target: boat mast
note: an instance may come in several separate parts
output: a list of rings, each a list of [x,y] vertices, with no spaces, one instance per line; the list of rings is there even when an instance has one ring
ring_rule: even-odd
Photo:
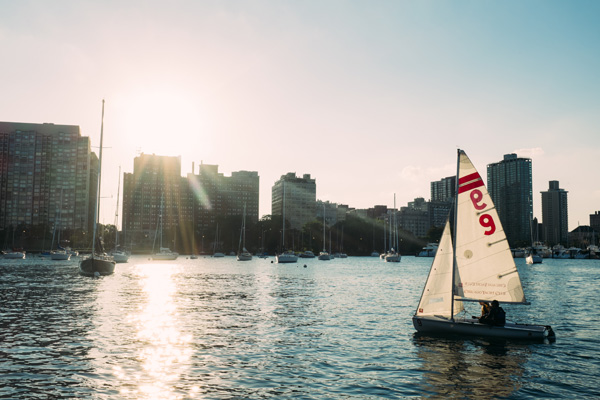
[[[100,204],[101,178],[101,172],[103,140],[103,129],[104,109],[105,101],[103,98],[102,103],[101,128],[100,139],[99,157],[98,170],[98,177],[96,199],[96,203],[94,219],[93,239],[92,246],[92,258],[95,253],[95,249],[97,230],[97,225],[99,214],[100,208]]]
[[[455,272],[457,267],[456,262],[456,248],[457,228],[458,206],[459,181],[460,163],[460,156],[462,150],[458,149],[457,154],[457,169],[455,187],[454,211],[453,238],[452,242],[453,260],[453,264],[451,282],[451,320],[454,321],[454,298],[455,292]]]

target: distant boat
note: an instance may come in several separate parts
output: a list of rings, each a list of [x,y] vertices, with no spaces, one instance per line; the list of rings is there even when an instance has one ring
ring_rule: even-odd
[[[61,226],[62,220],[62,215],[63,193],[63,189],[61,189],[60,201],[59,202],[58,216],[55,222],[53,237],[53,243],[51,244],[51,248],[54,244],[54,237],[57,230],[58,232],[57,245],[56,249],[50,252],[50,259],[57,261],[65,261],[70,260],[71,254],[64,248],[60,246],[61,241],[60,236],[62,230]]]
[[[438,244],[436,243],[427,243],[417,255],[417,257],[434,257],[436,253],[438,248]]]
[[[330,254],[326,249],[326,237],[325,233],[326,233],[325,229],[326,223],[326,212],[325,203],[323,203],[323,251],[320,252],[318,256],[318,260],[330,260],[332,259]]]
[[[299,254],[299,257],[302,258],[315,258],[315,254],[311,251],[309,250],[307,250]]]
[[[116,207],[115,214],[115,246],[110,255],[112,256],[116,263],[127,263],[129,258],[129,253],[124,251],[119,248],[119,240],[118,219],[118,215],[120,192],[120,185],[121,169],[119,166],[119,173],[118,186]]]
[[[401,256],[397,250],[399,242],[398,238],[398,234],[396,216],[396,197],[394,193],[394,209],[392,213],[392,217],[393,217],[390,221],[390,249],[384,258],[385,262],[400,262]]]
[[[94,221],[93,228],[92,251],[90,256],[82,259],[79,264],[79,270],[80,274],[85,276],[110,275],[114,273],[115,265],[115,260],[104,252],[102,242],[98,236],[97,238],[97,227],[99,215],[100,201],[101,175],[102,160],[103,138],[104,99],[102,102],[102,119],[100,140],[99,157],[98,171],[96,205],[94,209]],[[98,244],[96,242],[98,238]]]
[[[463,150],[458,150],[457,164],[457,185],[452,218],[448,218],[417,309],[412,319],[415,329],[420,332],[434,334],[455,334],[459,336],[469,335],[509,339],[552,340],[555,336],[551,326],[510,323],[506,322],[495,325],[480,323],[478,317],[467,318],[460,315],[465,313],[464,303],[496,300],[500,303],[509,304],[527,304],[518,271],[512,256],[496,209],[481,177]]]
[[[380,254],[376,251],[373,251],[370,256],[373,257],[379,257]]]
[[[151,258],[154,260],[176,260],[179,255],[178,253],[170,250],[171,249],[163,246],[163,218],[164,198],[164,194],[161,200],[161,207],[159,215],[159,221],[157,227],[157,232],[155,235],[155,242],[157,237],[159,238],[159,252],[152,254]]]
[[[213,256],[211,257],[222,258],[220,257],[225,257],[225,254],[222,252],[218,252],[217,249],[217,245],[219,238],[219,226],[217,222],[216,229],[215,238],[213,248]]]
[[[245,244],[245,226],[246,208],[246,204],[244,204],[243,212],[242,225],[240,235],[240,240],[238,248],[237,261],[248,261],[252,260],[252,254],[246,249]],[[241,251],[240,249],[241,246]]]
[[[298,261],[298,257],[293,251],[289,250],[285,250],[281,253],[276,255],[276,263],[294,263]],[[285,187],[285,180],[283,183],[283,189],[282,212],[282,221],[283,225],[282,230],[282,248],[285,249],[285,200],[286,196]]]
[[[25,252],[23,251],[5,251],[7,252],[3,252],[3,258],[8,259],[25,259],[26,257]]]

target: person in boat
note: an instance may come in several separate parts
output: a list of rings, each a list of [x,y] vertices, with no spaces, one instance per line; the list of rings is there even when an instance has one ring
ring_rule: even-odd
[[[496,300],[492,300],[491,306],[486,314],[479,318],[479,323],[497,326],[504,326],[505,322],[505,311],[499,306],[499,302]]]
[[[490,312],[491,306],[489,302],[485,301],[481,301],[478,303],[482,306],[481,311],[481,315],[479,318],[483,317]]]

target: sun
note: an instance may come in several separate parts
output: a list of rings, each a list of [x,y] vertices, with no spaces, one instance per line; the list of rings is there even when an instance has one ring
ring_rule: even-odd
[[[198,147],[202,141],[202,132],[206,131],[204,122],[203,109],[197,96],[184,90],[171,87],[155,87],[141,89],[130,93],[124,94],[115,100],[114,109],[114,122],[120,145],[139,152],[173,156],[180,155],[192,147]]]

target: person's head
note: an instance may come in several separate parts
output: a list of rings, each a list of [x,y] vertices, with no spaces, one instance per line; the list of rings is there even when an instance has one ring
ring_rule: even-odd
[[[493,300],[491,304],[492,304],[492,307],[499,307],[499,302],[497,300]]]
[[[486,305],[488,305],[488,303],[484,301],[479,301],[479,304],[483,306]]]

